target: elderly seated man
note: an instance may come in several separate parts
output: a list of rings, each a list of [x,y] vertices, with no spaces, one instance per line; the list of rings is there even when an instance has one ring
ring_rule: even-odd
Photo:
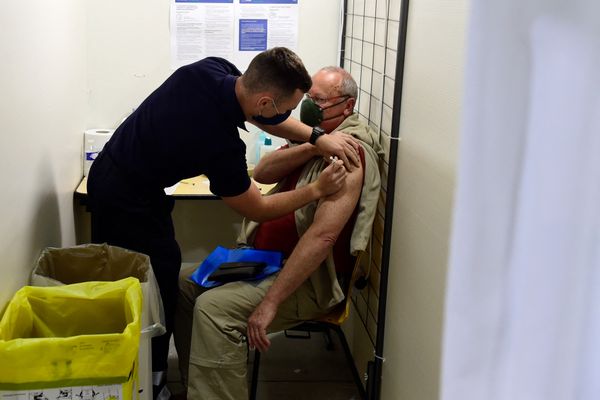
[[[382,152],[377,133],[359,119],[353,111],[357,95],[357,85],[349,73],[339,67],[325,67],[312,76],[313,84],[301,106],[301,120],[308,125],[321,127],[325,134],[337,130],[353,135],[359,144],[361,167],[351,168],[340,191],[278,219],[260,224],[245,221],[238,239],[239,245],[250,245],[258,249],[282,251],[286,260],[281,271],[259,282],[240,281],[207,290],[198,286],[187,278],[194,270],[183,270],[180,278],[180,294],[176,319],[175,338],[184,384],[187,377],[188,399],[248,399],[247,374],[247,346],[265,352],[270,344],[267,334],[292,327],[303,321],[315,319],[328,313],[343,300],[357,253],[365,249],[368,243],[380,188],[378,158]],[[304,143],[282,148],[265,156],[254,171],[254,179],[263,183],[278,183],[274,191],[290,190],[315,180],[330,161],[330,154],[320,154],[315,145]]]

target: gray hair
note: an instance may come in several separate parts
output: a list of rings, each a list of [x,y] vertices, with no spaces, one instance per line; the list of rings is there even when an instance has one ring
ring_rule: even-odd
[[[340,74],[342,77],[342,81],[340,89],[340,95],[347,95],[352,97],[356,99],[358,95],[358,88],[356,83],[354,79],[349,72],[342,68],[337,66],[328,66],[320,69],[322,71],[336,73]]]

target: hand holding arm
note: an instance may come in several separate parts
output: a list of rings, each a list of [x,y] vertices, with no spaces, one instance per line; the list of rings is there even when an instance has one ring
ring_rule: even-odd
[[[334,133],[323,135],[317,139],[316,144],[319,153],[324,156],[328,156],[332,155],[336,156],[343,161],[344,165],[348,171],[352,171],[356,167],[360,167],[360,159],[358,153],[358,144],[351,135],[339,131]]]

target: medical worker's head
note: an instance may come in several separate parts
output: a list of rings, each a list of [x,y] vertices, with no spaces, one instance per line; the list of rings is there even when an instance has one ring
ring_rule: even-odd
[[[320,69],[312,78],[312,85],[301,105],[301,120],[306,124],[312,126],[318,126],[328,133],[334,130],[349,116],[353,114],[353,110],[355,105],[358,92],[357,84],[353,78],[347,71],[339,67],[331,66]]]
[[[248,101],[246,105],[250,109],[246,115],[250,115],[256,122],[267,124],[276,124],[285,120],[302,99],[303,95],[311,88],[311,79],[300,58],[292,51],[283,47],[275,47],[259,54],[252,60],[244,74],[240,79]]]

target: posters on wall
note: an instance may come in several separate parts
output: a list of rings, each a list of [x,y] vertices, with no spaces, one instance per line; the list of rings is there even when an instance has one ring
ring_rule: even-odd
[[[241,71],[245,70],[253,57],[261,51],[277,46],[284,46],[296,51],[298,38],[298,0],[172,0],[170,14],[171,46],[171,67],[174,69],[209,56],[223,57],[233,62]]]

